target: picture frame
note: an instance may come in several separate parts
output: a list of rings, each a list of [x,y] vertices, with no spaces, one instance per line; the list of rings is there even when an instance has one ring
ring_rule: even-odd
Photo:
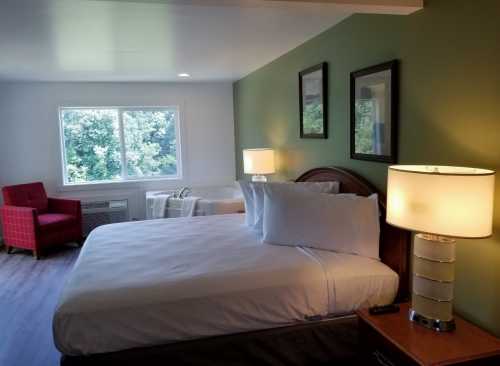
[[[350,155],[352,159],[390,163],[397,163],[398,139],[399,88],[399,60],[393,60],[388,62],[355,71],[350,74]]]
[[[328,66],[326,61],[299,72],[300,118],[300,138],[324,139],[328,139]]]

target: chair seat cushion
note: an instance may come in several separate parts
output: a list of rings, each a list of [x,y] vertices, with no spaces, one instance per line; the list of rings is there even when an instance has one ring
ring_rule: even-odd
[[[71,215],[55,213],[49,213],[38,215],[38,219],[41,231],[44,231],[57,229],[64,228],[77,222],[77,218],[75,216]]]

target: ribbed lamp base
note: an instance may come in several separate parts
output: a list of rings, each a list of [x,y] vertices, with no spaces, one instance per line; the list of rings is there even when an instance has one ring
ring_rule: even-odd
[[[453,298],[454,273],[455,251],[455,240],[446,237],[424,234],[416,234],[414,242],[413,281],[413,287],[412,302],[409,317],[411,321],[437,331],[451,331],[455,329],[455,323],[453,319],[453,308],[452,304]]]

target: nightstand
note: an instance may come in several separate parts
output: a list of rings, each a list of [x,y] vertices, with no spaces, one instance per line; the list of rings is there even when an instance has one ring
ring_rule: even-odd
[[[408,317],[409,303],[400,304],[400,312],[398,313],[371,316],[366,308],[357,311],[361,346],[366,357],[363,361],[363,365],[379,365],[388,366],[411,365],[431,366],[452,365],[500,365],[500,340],[491,335],[474,325],[455,315],[456,330],[452,332],[436,332],[409,321]]]

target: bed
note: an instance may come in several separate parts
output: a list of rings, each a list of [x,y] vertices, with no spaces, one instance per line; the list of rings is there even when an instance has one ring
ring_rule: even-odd
[[[245,225],[241,214],[126,223],[101,227],[90,235],[71,274],[54,317],[54,336],[56,344],[63,354],[61,365],[112,364],[300,364],[344,358],[343,342],[352,341],[353,317],[345,316],[361,306],[407,299],[409,232],[385,225],[384,199],[379,195],[381,213],[380,261],[358,256],[305,248],[263,245]],[[341,192],[367,196],[377,192],[369,183],[349,172],[336,168],[318,168],[305,173],[296,181],[339,181]]]

